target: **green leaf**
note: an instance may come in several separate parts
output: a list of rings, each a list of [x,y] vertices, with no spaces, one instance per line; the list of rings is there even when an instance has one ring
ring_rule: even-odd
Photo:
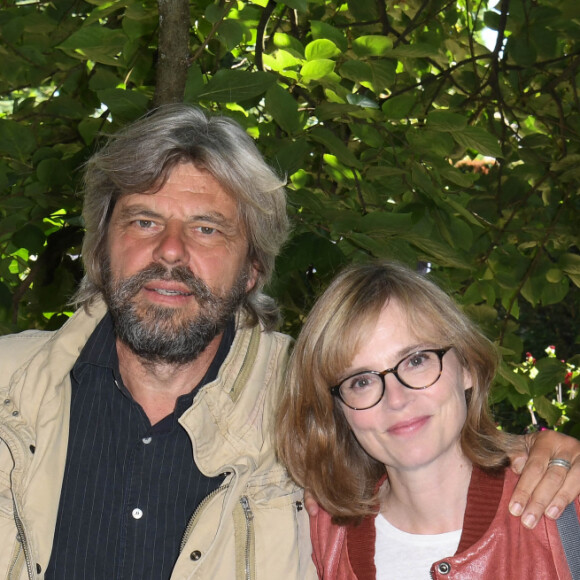
[[[414,126],[405,133],[410,146],[412,147],[414,151],[429,154],[430,157],[432,154],[444,158],[452,153],[454,146],[454,140],[448,135],[443,133],[432,131],[422,127]]]
[[[228,13],[230,7],[225,7],[222,5],[211,3],[206,7],[204,14],[206,20],[212,24],[215,24],[221,21]]]
[[[482,128],[476,127],[468,127],[459,131],[452,131],[451,133],[456,142],[463,147],[477,151],[481,155],[497,158],[502,158],[502,152],[497,139]]]
[[[426,122],[428,127],[433,130],[438,131],[450,132],[453,131],[463,131],[467,126],[467,118],[463,115],[441,110],[433,111],[428,114]]]
[[[498,31],[500,24],[500,17],[501,17],[500,13],[493,11],[485,11],[483,20],[486,27],[492,30]]]
[[[541,291],[541,303],[545,306],[562,302],[568,293],[569,289],[569,283],[568,279],[564,278],[556,283],[551,283],[547,280]]]
[[[549,426],[554,426],[560,418],[562,414],[562,411],[556,407],[545,397],[534,397],[533,401],[536,412],[544,419],[545,419]]]
[[[69,179],[67,168],[64,165],[60,159],[52,158],[43,160],[38,164],[37,171],[38,180],[48,187],[56,187],[64,185]]]
[[[514,373],[510,367],[502,360],[498,370],[498,374],[506,381],[510,384],[514,386],[518,393],[529,395],[531,395],[530,386],[528,380],[522,374]]]
[[[78,125],[77,128],[82,138],[85,145],[91,145],[101,129],[103,124],[102,120],[88,117],[90,118],[83,119]]]
[[[431,44],[418,42],[408,45],[401,45],[387,52],[389,57],[406,58],[427,58],[432,57],[438,54],[439,49]]]
[[[338,47],[341,52],[345,52],[348,48],[348,42],[343,32],[342,31],[326,22],[315,20],[310,22],[310,27],[312,36],[315,40],[320,39],[327,39],[333,42]]]
[[[335,136],[332,132],[325,128],[321,127],[316,127],[311,130],[311,135],[313,140],[325,146],[328,152],[336,156],[341,162],[350,167],[362,169],[362,165],[358,159],[354,155],[345,145],[342,141]]]
[[[70,55],[80,59],[87,58],[92,61],[114,66],[118,64],[118,56],[127,40],[126,35],[119,29],[114,30],[109,28],[97,25],[84,27],[75,32],[57,47]]]
[[[304,54],[304,47],[300,41],[300,40],[288,34],[277,32],[274,35],[273,40],[274,46],[289,53],[289,54],[293,54],[294,57],[298,55],[303,56]]]
[[[242,102],[247,100],[264,94],[277,78],[269,73],[260,71],[252,72],[241,70],[236,70],[220,69],[212,78],[203,90],[198,94],[199,100],[209,100],[222,103],[233,103]]]
[[[144,95],[138,92],[134,91],[118,89],[108,89],[97,92],[100,99],[110,110],[115,117],[124,122],[136,120],[146,112],[149,99]]]
[[[386,90],[390,90],[395,83],[396,69],[396,63],[394,60],[386,59],[374,59],[369,62],[372,75],[372,80],[371,87],[375,93],[380,94]]]
[[[550,393],[556,395],[556,388],[559,383],[563,383],[567,371],[565,363],[553,357],[546,357],[537,360],[535,366],[538,373],[532,382],[532,395],[537,396],[546,395]]]
[[[450,165],[447,167],[440,167],[439,171],[442,177],[463,188],[470,188],[477,179],[476,175],[472,173],[465,173],[461,171]],[[476,222],[480,225],[480,222]]]
[[[332,41],[327,39],[318,39],[306,45],[305,50],[305,58],[309,61],[313,61],[323,59],[331,59],[340,54],[340,51]]]
[[[189,67],[187,74],[184,102],[189,103],[197,103],[199,100],[199,96],[205,89],[204,79],[200,67],[197,65],[193,65]]]
[[[308,5],[307,0],[284,0],[284,4],[290,8],[296,10],[301,13],[306,13]]]
[[[348,103],[364,108],[378,109],[379,105],[372,99],[364,95],[356,94],[352,94],[348,93],[346,98]]]
[[[558,264],[562,270],[568,274],[580,275],[580,255],[576,254],[568,253],[564,253],[559,257]]]
[[[298,104],[292,96],[278,84],[273,84],[267,89],[265,102],[266,110],[271,114],[273,118],[280,127],[289,134],[292,134],[299,131],[302,126],[298,109]]]
[[[12,241],[15,246],[19,248],[25,248],[32,254],[38,254],[42,249],[46,240],[44,232],[37,227],[31,224],[28,224],[13,234]]]
[[[371,235],[362,234],[350,232],[344,237],[355,246],[362,249],[377,258],[395,260],[412,265],[416,264],[417,258],[417,253],[407,243],[392,236],[379,234]]]
[[[242,42],[244,35],[244,29],[236,20],[226,19],[221,24],[219,27],[217,36],[219,40],[223,42],[227,50],[230,51],[234,49]]]
[[[361,218],[359,225],[360,231],[369,233],[373,232],[382,231],[389,233],[405,233],[409,231],[413,224],[413,218],[411,214],[407,213],[379,212],[373,212]]]
[[[35,137],[31,129],[27,125],[10,120],[0,118],[0,152],[19,160],[23,161],[27,159],[36,145]]]
[[[392,47],[392,42],[388,37],[380,35],[367,35],[355,38],[352,45],[354,52],[357,56],[362,58],[372,56],[384,56]]]
[[[305,139],[299,139],[292,142],[286,142],[286,145],[277,149],[274,155],[271,156],[271,160],[283,175],[287,175],[291,176],[305,166],[305,160],[309,155],[311,151],[311,144]]]
[[[387,118],[397,120],[407,118],[415,105],[415,101],[414,97],[407,95],[397,95],[399,96],[390,97],[386,99],[382,106],[382,110]]]
[[[308,61],[302,66],[300,72],[301,76],[306,80],[319,80],[333,72],[336,63],[332,60],[326,59],[318,59],[320,60]]]
[[[507,44],[507,51],[509,55],[515,62],[517,64],[525,67],[532,66],[536,63],[537,57],[537,52],[535,47],[531,41],[525,36],[509,36]]]
[[[371,67],[368,63],[358,60],[346,60],[341,66],[339,71],[342,77],[358,82],[368,81],[372,80],[372,71]]]

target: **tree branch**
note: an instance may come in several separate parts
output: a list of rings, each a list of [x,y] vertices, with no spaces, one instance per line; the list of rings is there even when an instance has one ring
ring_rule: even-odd
[[[269,20],[277,4],[274,0],[269,0],[262,12],[256,31],[255,60],[256,67],[261,71],[263,70],[263,62],[262,58],[265,45],[265,31]]]
[[[189,59],[189,35],[190,21],[188,0],[158,0],[159,14],[159,33],[157,70],[155,91],[153,101],[154,108],[169,103],[182,102],[184,98]]]

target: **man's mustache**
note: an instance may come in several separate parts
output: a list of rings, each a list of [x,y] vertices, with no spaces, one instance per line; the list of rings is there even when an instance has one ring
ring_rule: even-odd
[[[185,266],[179,266],[169,269],[159,264],[151,264],[133,276],[117,282],[115,290],[122,293],[125,297],[130,298],[134,297],[146,284],[152,281],[174,281],[182,284],[187,287],[188,292],[194,296],[199,303],[212,301],[215,297],[208,285],[202,279],[198,277]]]

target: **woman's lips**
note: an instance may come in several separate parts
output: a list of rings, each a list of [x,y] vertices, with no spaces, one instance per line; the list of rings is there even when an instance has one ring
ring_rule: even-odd
[[[430,420],[430,416],[422,416],[398,422],[388,428],[387,432],[392,435],[405,435],[412,434],[419,430]]]

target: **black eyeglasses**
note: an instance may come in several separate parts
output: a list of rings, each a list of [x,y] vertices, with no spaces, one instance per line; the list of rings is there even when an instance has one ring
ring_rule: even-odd
[[[370,370],[357,373],[348,377],[330,389],[332,395],[337,397],[346,405],[354,410],[365,410],[377,405],[383,398],[385,391],[385,376],[392,372],[400,383],[408,388],[418,390],[425,389],[433,385],[440,378],[443,367],[443,356],[453,347],[449,346],[441,349],[429,349],[418,351],[406,356],[393,367],[380,372]]]

